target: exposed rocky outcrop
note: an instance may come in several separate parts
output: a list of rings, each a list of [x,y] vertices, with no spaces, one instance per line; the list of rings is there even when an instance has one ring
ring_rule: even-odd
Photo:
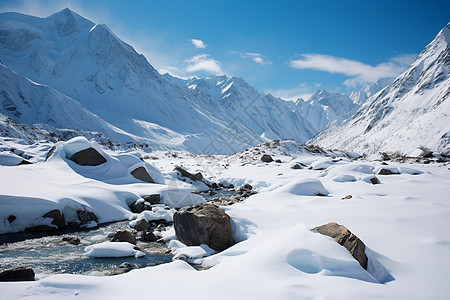
[[[333,222],[314,228],[313,231],[332,237],[338,243],[347,249],[363,268],[367,270],[368,259],[365,253],[365,244],[355,235],[351,232],[344,226]]]
[[[202,244],[206,244],[213,249],[217,251],[222,251],[232,246],[234,242],[232,237],[230,217],[221,209],[217,206],[212,204],[200,204],[195,206],[182,208],[182,209],[174,214],[174,224],[176,235],[181,242],[189,246],[197,246]]]
[[[193,181],[201,181],[203,180],[203,176],[202,173],[198,172],[199,173],[193,174],[191,173],[179,166],[176,166],[175,169],[178,173],[179,171],[180,176],[187,178],[188,178]]]
[[[78,152],[74,154],[70,157],[70,160],[80,165],[87,166],[96,166],[106,162],[106,160],[98,151],[91,147],[86,149],[85,149]]]

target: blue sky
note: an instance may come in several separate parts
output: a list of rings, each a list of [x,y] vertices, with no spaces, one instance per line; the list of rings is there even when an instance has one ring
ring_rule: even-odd
[[[43,17],[68,7],[96,23],[104,23],[121,38],[147,57],[150,63],[163,73],[168,72],[179,77],[204,76],[211,74],[224,74],[241,77],[258,89],[284,98],[309,97],[317,88],[344,92],[357,88],[383,77],[395,76],[405,69],[422,50],[450,20],[450,1],[384,1],[220,1],[134,1],[104,0],[75,1],[55,0],[17,1],[1,0],[0,11],[16,11]]]

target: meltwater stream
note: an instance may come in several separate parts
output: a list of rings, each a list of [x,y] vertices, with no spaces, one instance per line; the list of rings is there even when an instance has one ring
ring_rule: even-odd
[[[20,233],[0,235],[0,267],[2,270],[22,266],[31,266],[37,274],[54,274],[63,273],[80,274],[100,276],[108,275],[123,263],[128,262],[136,264],[138,268],[158,265],[172,261],[172,255],[164,253],[168,250],[167,245],[156,242],[138,242],[137,245],[146,255],[139,258],[132,257],[118,258],[89,258],[84,256],[84,248],[90,245],[106,241],[108,240],[106,236],[109,232],[114,232],[119,229],[129,229],[128,225],[128,221],[123,221],[101,225],[96,229],[71,232],[65,231],[52,235],[40,233],[30,233],[26,232]],[[73,245],[61,239],[70,236],[78,237],[81,244]]]

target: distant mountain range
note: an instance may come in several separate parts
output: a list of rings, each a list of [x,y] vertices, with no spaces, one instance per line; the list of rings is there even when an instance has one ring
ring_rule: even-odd
[[[404,113],[421,120],[418,141],[413,141],[414,133],[408,133],[409,147],[421,142],[428,133],[442,136],[450,129],[443,124],[437,129],[433,124],[435,119],[447,120],[443,114],[448,112],[448,103],[444,103],[448,96],[448,25],[433,42],[440,45],[427,47],[412,66],[391,85],[391,81],[384,80],[349,94],[318,91],[308,100],[288,101],[258,92],[240,77],[214,76],[186,80],[159,74],[145,58],[111,32],[107,26],[93,23],[67,8],[46,18],[41,18],[15,13],[0,13],[0,134],[22,138],[29,142],[41,139],[54,140],[83,135],[113,147],[148,147],[152,149],[186,149],[195,153],[228,154],[262,142],[277,139],[294,139],[305,143],[323,130],[312,142],[327,147],[367,151],[377,151],[393,144],[383,137],[391,133],[383,119],[394,111],[395,103],[411,102],[408,90],[417,89],[414,105]],[[434,139],[432,147],[449,147],[443,138]],[[440,114],[428,113],[438,103]],[[396,121],[403,116],[403,111],[398,110]],[[380,135],[387,142],[379,143]],[[446,44],[447,56],[442,49]],[[433,125],[426,126],[427,120]],[[427,139],[422,144],[429,144]]]

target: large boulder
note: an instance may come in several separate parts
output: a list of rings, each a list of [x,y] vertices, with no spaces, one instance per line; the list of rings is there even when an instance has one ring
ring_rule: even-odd
[[[11,269],[0,272],[0,282],[13,281],[34,281],[35,279],[35,274],[32,268],[30,267],[20,267],[12,269]]]
[[[131,175],[135,178],[142,181],[150,183],[156,183],[147,171],[148,170],[144,167],[142,166],[140,167],[139,167],[130,172]]]
[[[333,222],[314,228],[313,231],[332,237],[335,241],[347,249],[363,268],[367,270],[368,259],[365,253],[365,245],[357,236],[352,233],[344,226]]]
[[[206,244],[213,249],[217,251],[222,251],[228,248],[234,244],[232,234],[230,217],[221,209],[217,206],[212,204],[200,204],[194,206],[182,208],[182,209],[174,214],[174,226],[177,237],[183,243],[189,246],[198,246],[202,244]]]
[[[112,242],[127,242],[132,244],[136,244],[136,240],[133,234],[130,232],[126,230],[117,230],[112,240]]]
[[[98,151],[91,147],[77,152],[70,157],[70,161],[71,160],[80,165],[87,166],[96,166],[106,162],[106,160]]]

